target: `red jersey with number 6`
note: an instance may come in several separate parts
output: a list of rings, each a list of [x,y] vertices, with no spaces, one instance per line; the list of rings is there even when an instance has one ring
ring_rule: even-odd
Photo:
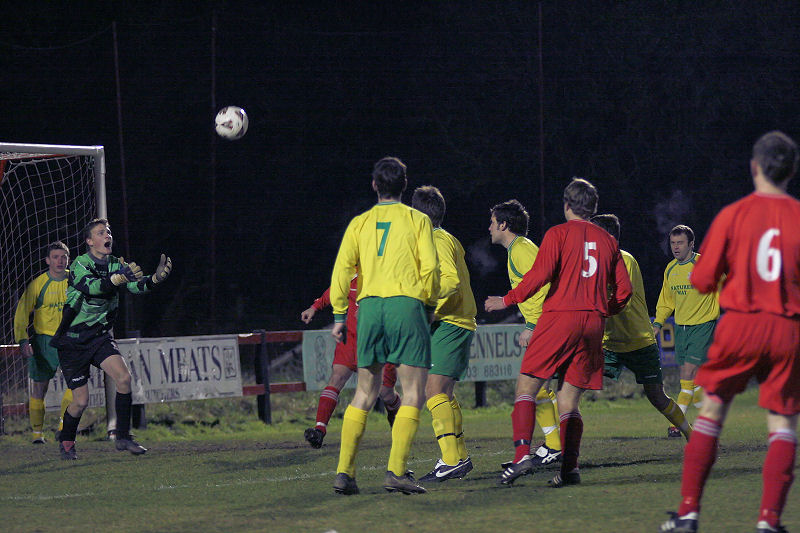
[[[800,315],[800,213],[800,202],[789,195],[754,192],[723,209],[714,220],[701,247],[700,257],[691,274],[691,282],[701,293],[714,291],[722,274],[728,274],[720,295],[720,305],[723,309],[744,312],[765,312],[791,317]]]
[[[534,264],[515,288],[508,292],[504,299],[506,305],[517,304],[526,300],[547,283],[552,283],[543,305],[543,312],[562,311],[596,311],[607,317],[620,312],[632,294],[630,278],[621,256],[617,241],[601,228],[585,220],[572,220],[551,228],[545,234]]]

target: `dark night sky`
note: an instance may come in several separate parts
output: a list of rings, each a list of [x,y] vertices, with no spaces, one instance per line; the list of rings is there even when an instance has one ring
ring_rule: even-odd
[[[538,67],[538,11],[536,3],[439,2],[388,8],[237,7],[234,2],[194,3],[186,10],[168,2],[83,12],[57,8],[21,10],[4,17],[0,33],[3,113],[1,141],[105,145],[109,209],[118,253],[128,244],[134,258],[151,270],[161,250],[173,255],[175,276],[164,289],[135,303],[134,320],[146,336],[300,328],[299,315],[327,286],[340,236],[350,218],[375,203],[368,181],[373,162],[385,155],[396,155],[408,164],[410,190],[425,183],[439,186],[449,204],[444,226],[459,238],[468,252],[476,300],[506,291],[505,250],[488,244],[488,208],[514,196],[526,205],[532,217],[530,237],[540,242],[542,214],[547,228],[562,221],[560,192],[573,174],[591,179],[601,192],[601,212],[616,212],[622,220],[622,246],[639,259],[652,311],[667,257],[664,234],[674,223],[689,223],[701,239],[715,211],[751,190],[747,165],[752,142],[763,132],[776,128],[800,139],[798,2],[743,6],[733,2],[704,7],[651,2],[543,4],[543,78]],[[216,106],[241,105],[250,115],[250,130],[243,140],[232,142],[214,139],[211,76],[212,6],[216,9]],[[124,147],[127,176],[130,243],[123,242],[119,139],[111,21],[117,20]],[[212,174],[217,178],[216,212],[217,320],[209,312]],[[539,148],[539,87],[543,90],[543,155]],[[540,158],[544,161],[544,212],[540,211]],[[211,167],[212,143],[216,143],[216,168]]]

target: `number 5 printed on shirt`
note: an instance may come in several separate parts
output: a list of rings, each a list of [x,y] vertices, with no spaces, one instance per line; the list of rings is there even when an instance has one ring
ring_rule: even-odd
[[[588,265],[587,269],[581,271],[581,275],[586,278],[593,276],[596,273],[598,265],[597,260],[594,256],[590,255],[590,250],[596,250],[597,246],[596,242],[584,242],[584,261],[588,261]]]

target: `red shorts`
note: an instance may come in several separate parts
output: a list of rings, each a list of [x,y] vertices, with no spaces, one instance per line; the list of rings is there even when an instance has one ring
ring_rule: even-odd
[[[355,328],[347,328],[346,343],[337,343],[334,354],[333,364],[345,366],[353,372],[357,372],[357,336],[355,332]],[[396,366],[390,363],[386,363],[383,369],[383,386],[392,388],[396,385],[397,377]]]
[[[536,377],[547,379],[558,373],[562,380],[582,389],[601,390],[603,382],[604,358],[602,347],[603,332],[605,320],[601,314],[595,311],[578,311],[560,312],[551,311],[542,314],[537,324],[530,342],[524,355],[520,372]]]
[[[743,391],[753,376],[760,384],[759,405],[763,408],[788,416],[800,413],[800,323],[800,318],[791,318],[768,313],[742,313],[728,310],[718,323],[713,342],[708,352],[708,361],[701,366],[694,382],[704,387],[708,393],[716,395],[726,402],[731,401],[735,395]]]
[[[334,354],[333,364],[345,366],[353,372],[357,372],[357,335],[353,328],[348,327],[346,331],[346,342],[337,342]]]

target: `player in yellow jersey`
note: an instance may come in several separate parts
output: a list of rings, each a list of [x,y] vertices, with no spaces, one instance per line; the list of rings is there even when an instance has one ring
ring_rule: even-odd
[[[717,320],[720,314],[718,291],[702,295],[690,282],[690,276],[699,255],[693,251],[695,238],[693,230],[685,225],[677,225],[670,231],[669,238],[670,248],[675,259],[668,264],[665,270],[662,288],[657,302],[655,320],[653,324],[654,335],[658,335],[665,320],[674,313],[675,331],[675,355],[680,368],[680,377],[681,389],[676,402],[685,414],[691,404],[698,406],[702,399],[702,390],[694,385],[694,378],[700,365],[706,361],[707,353],[712,341]],[[673,426],[668,431],[668,436],[681,436],[679,432]]]
[[[617,380],[625,367],[635,374],[637,384],[641,384],[646,397],[655,408],[661,413],[688,439],[691,432],[691,427],[681,409],[664,391],[659,352],[649,317],[641,271],[635,258],[625,250],[619,249],[631,280],[633,290],[632,297],[622,312],[606,319],[603,342],[603,348],[605,359],[604,376]],[[602,214],[592,217],[591,222],[603,228],[619,242],[620,234],[620,226],[618,218],[612,214]]]
[[[49,385],[49,380],[53,378],[59,365],[57,350],[48,344],[58,328],[66,299],[69,256],[69,249],[62,241],[56,241],[48,245],[45,261],[49,269],[37,277],[29,283],[18,303],[14,319],[15,340],[20,346],[20,354],[28,358],[30,385],[29,416],[33,434],[32,439],[33,444],[43,444],[45,440],[43,430],[45,411],[44,399]],[[60,413],[59,432],[63,423],[63,412],[72,400],[72,391],[67,387],[62,400]],[[30,316],[33,312],[33,335],[29,337]]]
[[[467,452],[463,434],[461,407],[454,394],[455,382],[462,378],[468,366],[470,348],[477,325],[475,320],[477,309],[465,260],[465,251],[459,240],[441,227],[446,209],[445,200],[437,187],[423,186],[415,190],[412,199],[412,207],[428,215],[433,225],[433,234],[440,267],[440,287],[434,321],[431,327],[431,366],[426,387],[427,406],[431,413],[434,432],[442,454],[432,471],[421,478],[420,482],[441,482],[449,479],[462,478],[474,468]]]
[[[527,237],[529,221],[529,215],[523,205],[516,198],[494,206],[491,210],[491,220],[489,230],[492,243],[504,246],[508,253],[508,272],[511,288],[516,288],[524,276],[531,268],[538,254],[538,247]],[[546,465],[560,460],[562,449],[559,428],[559,419],[555,393],[550,390],[549,383],[536,395],[536,420],[544,433],[545,441],[537,449],[532,460],[534,465]],[[550,287],[548,283],[529,299],[517,306],[526,321],[525,328],[519,337],[518,342],[523,349],[527,347],[537,322],[542,313],[542,306]],[[501,463],[501,467],[504,471],[511,463]]]
[[[330,297],[336,323],[331,333],[340,343],[345,337],[345,324],[350,284],[358,266],[358,300],[359,308],[357,340],[358,378],[355,394],[343,417],[340,453],[334,490],[338,494],[357,494],[359,490],[355,478],[355,458],[365,429],[368,413],[375,403],[380,389],[383,365],[388,362],[396,365],[403,392],[402,401],[392,428],[392,445],[383,486],[387,491],[410,494],[427,492],[406,469],[411,446],[418,428],[420,410],[425,402],[425,386],[431,362],[431,339],[428,316],[435,310],[439,294],[439,266],[430,217],[400,202],[407,184],[406,167],[398,158],[386,157],[376,163],[372,175],[372,187],[378,197],[378,204],[352,220],[345,231],[332,274]]]

